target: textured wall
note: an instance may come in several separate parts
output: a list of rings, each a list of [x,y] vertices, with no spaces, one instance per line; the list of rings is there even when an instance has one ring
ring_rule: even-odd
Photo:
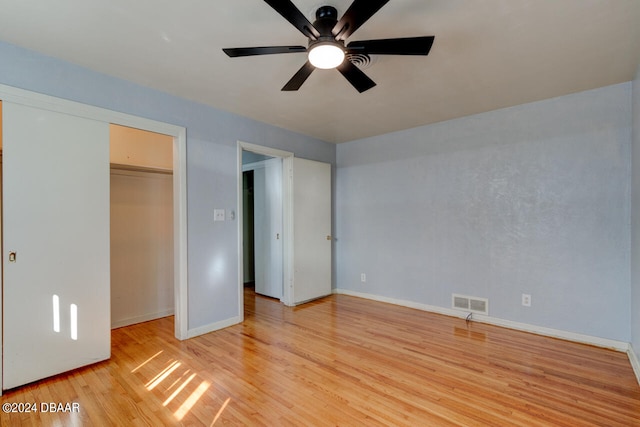
[[[489,298],[492,317],[624,341],[630,341],[630,200],[631,84],[627,83],[338,145],[337,157],[337,283],[339,288],[450,308],[452,292]],[[521,293],[532,294],[532,307],[521,306]],[[367,273],[367,283],[360,283],[360,273]]]
[[[238,316],[238,229],[236,221],[213,222],[213,208],[237,209],[237,151],[236,144],[238,140],[293,152],[298,156],[335,164],[335,145],[225,112],[88,70],[63,61],[0,42],[0,83],[24,89],[186,127],[187,131],[188,269],[188,299],[189,307],[188,326],[191,330]]]
[[[640,356],[640,66],[633,84],[633,154],[632,158],[633,162],[632,223],[631,275],[632,291],[631,309],[632,317],[632,344],[636,355]]]

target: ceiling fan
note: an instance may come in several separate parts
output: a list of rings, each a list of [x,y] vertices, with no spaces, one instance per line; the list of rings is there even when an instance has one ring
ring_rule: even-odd
[[[309,39],[308,46],[282,46],[231,48],[222,49],[230,57],[237,57],[289,53],[308,53],[308,60],[284,86],[282,91],[297,91],[316,68],[327,69],[335,68],[361,93],[377,85],[367,75],[349,60],[349,55],[428,55],[434,40],[432,36],[356,41],[345,44],[345,40],[390,0],[355,0],[338,21],[336,8],[329,6],[322,6],[316,12],[316,19],[312,24],[290,0],[264,0]]]

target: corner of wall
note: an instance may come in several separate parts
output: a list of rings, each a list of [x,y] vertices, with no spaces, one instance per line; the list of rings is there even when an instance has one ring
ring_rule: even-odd
[[[638,253],[640,250],[640,66],[639,64],[632,86],[632,154],[631,159],[632,163],[631,216],[631,255],[630,259],[631,283],[631,343],[629,353],[629,357],[640,384],[640,362],[638,362],[638,353],[633,350],[640,349],[640,257]]]
[[[639,385],[640,385],[640,360],[634,350],[633,344],[632,343],[629,347],[628,354],[629,359],[637,380]]]

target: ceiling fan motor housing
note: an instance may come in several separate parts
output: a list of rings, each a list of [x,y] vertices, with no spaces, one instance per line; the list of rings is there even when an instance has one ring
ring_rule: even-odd
[[[337,11],[335,7],[329,6],[321,6],[316,12],[316,21],[314,21],[313,26],[320,32],[322,36],[332,35],[332,28],[336,25],[337,21]]]
[[[321,6],[316,12],[316,19],[313,23],[313,25],[321,35],[316,40],[310,39],[308,45],[309,49],[318,44],[332,44],[344,49],[344,41],[337,41],[332,33],[332,31],[337,22],[337,9],[331,6]]]

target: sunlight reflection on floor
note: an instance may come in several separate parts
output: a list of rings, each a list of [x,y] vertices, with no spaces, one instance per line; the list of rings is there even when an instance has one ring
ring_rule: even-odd
[[[157,375],[151,381],[146,384],[147,389],[150,391],[152,390],[172,373],[181,366],[181,362],[174,361]]]
[[[162,353],[164,352],[162,350],[157,353],[149,358],[141,364],[139,365],[130,372],[133,373],[134,373],[151,361]]]
[[[194,373],[175,390],[163,403],[163,406],[167,406],[187,385],[196,377],[196,374]]]
[[[144,385],[147,390],[167,396],[162,405],[173,411],[174,418],[179,422],[193,410],[195,406],[212,385],[210,381],[202,380],[194,390],[194,384],[197,384],[197,380],[198,374],[180,361],[175,359],[170,359],[163,361],[157,359],[164,351],[159,351],[132,370],[130,373],[141,372],[143,367],[153,361],[156,367],[165,366],[158,372],[153,372],[148,377],[154,376],[146,381]],[[216,414],[211,424],[212,427],[218,420],[231,400],[229,396],[224,402]]]
[[[223,412],[226,407],[229,403],[231,399],[229,396],[223,404],[218,412],[210,425],[210,427],[212,427],[216,422],[219,418],[220,416]]]
[[[210,387],[210,383],[204,380],[198,387],[184,402],[180,407],[174,414],[174,415],[178,421],[181,421],[183,417],[187,414],[200,398],[208,389]]]

